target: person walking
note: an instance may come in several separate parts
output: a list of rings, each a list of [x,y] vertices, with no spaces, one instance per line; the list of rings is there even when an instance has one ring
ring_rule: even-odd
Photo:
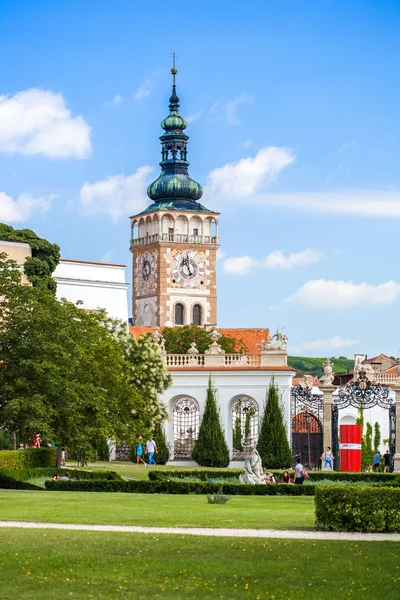
[[[374,470],[377,472],[379,471],[381,456],[379,452],[380,451],[376,449],[374,454],[373,459]]]
[[[141,462],[146,466],[147,466],[146,463],[143,458],[143,440],[142,436],[139,436],[136,448],[136,463],[138,466],[140,461]]]
[[[156,465],[156,463],[154,460],[154,453],[158,454],[156,443],[153,438],[150,438],[147,442],[146,446],[146,450],[148,455],[148,465]]]
[[[294,483],[302,485],[304,481],[304,478],[302,474],[304,468],[301,462],[301,458],[297,458],[295,468]]]
[[[324,455],[324,465],[326,469],[328,467],[333,470],[333,457],[334,459],[331,449],[331,447],[327,447],[327,448]]]
[[[391,456],[388,449],[387,449],[384,455],[384,472],[388,472],[390,471],[391,461]]]

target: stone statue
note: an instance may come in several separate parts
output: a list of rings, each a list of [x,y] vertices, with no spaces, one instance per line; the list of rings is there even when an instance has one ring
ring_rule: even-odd
[[[224,354],[226,353],[218,343],[219,338],[223,336],[215,329],[209,334],[210,339],[211,338],[212,342],[209,348],[205,352],[205,354],[217,355]]]
[[[332,385],[335,377],[333,370],[333,364],[328,357],[324,363],[323,362],[324,375],[321,379],[324,383],[326,385]]]
[[[286,350],[288,341],[288,336],[283,333],[283,328],[280,332],[279,328],[272,337],[268,333],[268,337],[266,341],[263,339],[257,346],[260,350],[262,352],[270,350]]]
[[[199,351],[196,346],[196,342],[192,341],[190,348],[188,349],[187,354],[189,355],[189,359],[188,364],[193,365],[198,365],[198,361],[197,356],[199,353]]]
[[[239,476],[239,479],[242,484],[266,484],[266,475],[263,471],[261,458],[257,450],[254,448],[249,458],[245,461],[244,468],[244,473]]]

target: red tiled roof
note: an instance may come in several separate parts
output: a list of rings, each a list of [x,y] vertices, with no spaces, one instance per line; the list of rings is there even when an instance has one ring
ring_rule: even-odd
[[[257,344],[259,344],[262,339],[267,340],[269,333],[269,329],[265,328],[216,328],[220,333],[231,337],[238,341],[242,340],[246,347],[249,354],[257,354],[261,351],[257,348]],[[142,335],[154,332],[154,327],[134,326],[130,326],[130,331],[132,335],[134,335],[136,339]],[[159,331],[163,331],[161,327]]]
[[[382,353],[377,356],[369,359],[366,359],[361,363],[366,364],[381,363],[385,360],[386,360],[390,361],[392,365],[396,364],[396,360],[389,356]]]
[[[69,262],[83,264],[88,264],[105,266],[109,266],[122,267],[126,268],[125,264],[110,263],[102,262],[97,262],[80,260],[74,259],[66,259],[62,258],[61,257],[60,262]]]

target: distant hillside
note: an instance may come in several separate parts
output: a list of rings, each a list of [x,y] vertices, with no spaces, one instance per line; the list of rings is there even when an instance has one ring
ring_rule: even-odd
[[[307,374],[313,375],[319,378],[323,376],[323,369],[322,364],[327,359],[323,358],[288,356],[288,364],[299,372],[297,376],[301,376]],[[334,366],[334,372],[337,374],[345,373],[354,367],[354,360],[342,357],[336,358],[332,357],[331,360]]]

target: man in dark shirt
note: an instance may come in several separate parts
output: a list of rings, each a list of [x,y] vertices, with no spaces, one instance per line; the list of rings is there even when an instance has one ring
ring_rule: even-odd
[[[384,472],[389,472],[390,468],[391,458],[391,456],[388,449],[384,455]]]

